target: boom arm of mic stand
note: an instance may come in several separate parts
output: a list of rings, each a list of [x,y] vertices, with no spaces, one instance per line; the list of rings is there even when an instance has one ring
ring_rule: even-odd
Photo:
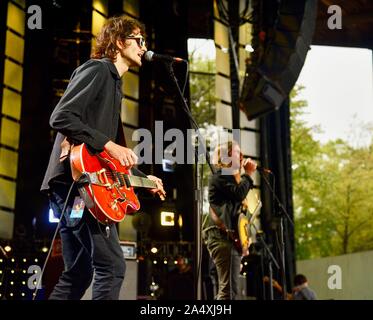
[[[279,264],[278,263],[264,239],[262,235],[260,235],[259,238],[262,245],[263,249],[269,258],[268,265],[269,272],[270,292],[270,300],[272,300],[274,299],[272,282],[273,276],[272,262],[273,262],[278,270],[280,270]],[[257,235],[258,234],[258,230],[255,225],[254,222],[252,225],[256,231]],[[263,282],[263,292],[264,290],[264,280]],[[264,270],[261,271],[264,273]]]
[[[206,147],[203,141],[203,139],[199,131],[199,127],[192,115],[190,110],[183,95],[177,79],[175,75],[173,70],[172,63],[167,64],[167,65],[170,75],[174,82],[176,86],[178,93],[182,106],[183,111],[185,112],[189,119],[194,130],[195,129],[196,131],[198,136],[199,142],[205,155],[206,160],[209,166],[212,173],[214,174],[216,171],[214,167],[212,166],[209,153],[207,152]],[[198,152],[197,149],[196,152]],[[197,158],[198,160],[198,155]]]
[[[263,246],[263,247],[266,251],[268,255],[275,265],[277,269],[280,269],[280,267],[277,261],[273,255],[269,247],[265,241],[262,236],[259,236],[260,241]],[[255,225],[256,224],[252,224],[252,225],[255,229],[257,234],[258,234],[258,230]]]
[[[281,252],[280,256],[281,256],[282,271],[283,299],[286,300],[286,291],[287,293],[286,286],[286,273],[285,268],[286,270],[285,259],[285,248],[284,237],[282,215],[280,218],[280,244]],[[274,198],[283,212],[286,217],[291,224],[294,229],[294,225],[293,222],[282,204],[275,193],[268,180],[264,173],[261,176],[270,190]]]
[[[278,198],[272,187],[267,178],[265,175],[266,174],[261,174],[261,176],[265,182],[267,186],[271,192],[278,205],[281,209],[285,216],[292,226],[294,229],[294,224],[292,220],[287,212],[287,211],[281,202]],[[260,170],[259,173],[261,173]]]

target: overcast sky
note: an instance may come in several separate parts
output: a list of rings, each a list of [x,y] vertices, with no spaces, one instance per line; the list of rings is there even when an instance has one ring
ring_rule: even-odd
[[[372,51],[367,49],[346,48],[325,46],[313,46],[308,53],[307,58],[297,83],[306,86],[301,97],[308,101],[308,114],[304,117],[310,125],[320,125],[324,133],[314,136],[323,142],[333,139],[342,138],[348,141],[350,137],[349,130],[352,123],[357,123],[361,122],[373,124],[373,108]],[[364,145],[372,137],[365,137]],[[352,120],[355,114],[356,120]]]

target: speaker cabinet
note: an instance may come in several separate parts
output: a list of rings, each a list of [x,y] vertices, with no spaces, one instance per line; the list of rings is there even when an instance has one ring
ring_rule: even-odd
[[[285,99],[287,98],[297,79],[303,66],[307,53],[310,47],[315,27],[317,8],[317,0],[282,0],[279,5],[276,18],[274,22],[273,28],[269,28],[267,35],[268,39],[262,56],[258,55],[253,55],[261,61],[252,61],[247,64],[246,73],[241,93],[239,104],[249,120],[256,118],[279,108]],[[259,37],[254,34],[253,37]]]
[[[137,260],[132,260],[126,259],[126,273],[125,278],[120,291],[119,300],[135,300],[137,299],[138,265]],[[90,286],[86,291],[84,295],[81,300],[92,300],[92,282]]]

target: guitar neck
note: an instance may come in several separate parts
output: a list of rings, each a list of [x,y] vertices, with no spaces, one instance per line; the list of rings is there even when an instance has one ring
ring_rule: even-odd
[[[125,175],[125,179],[128,187],[136,187],[153,188],[157,188],[157,184],[153,181],[147,178],[137,176],[129,175]]]

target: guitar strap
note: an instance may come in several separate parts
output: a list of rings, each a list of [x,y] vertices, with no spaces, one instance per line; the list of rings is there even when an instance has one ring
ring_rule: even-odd
[[[216,226],[224,232],[227,232],[228,229],[227,228],[223,221],[220,218],[212,207],[210,205],[209,209],[210,213],[210,217],[211,217]]]

